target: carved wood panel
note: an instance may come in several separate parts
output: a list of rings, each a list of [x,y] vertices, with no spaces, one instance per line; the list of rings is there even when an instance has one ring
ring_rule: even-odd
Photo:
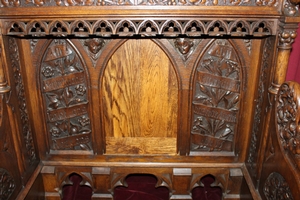
[[[103,106],[103,125],[105,130],[106,140],[106,152],[110,154],[126,153],[137,154],[153,154],[170,153],[174,154],[176,150],[177,123],[178,101],[178,83],[176,74],[170,61],[166,55],[155,43],[150,40],[128,40],[116,51],[110,59],[105,69],[101,87]]]
[[[85,69],[85,66],[78,53],[69,41],[64,39],[56,39],[51,41],[48,47],[43,54],[40,69],[40,81],[43,100],[47,121],[47,129],[49,140],[50,138],[51,149],[56,150],[91,150],[91,123],[88,111],[89,102],[88,97],[88,89],[89,87],[87,77],[88,75]]]
[[[20,158],[20,154],[18,157],[15,149],[19,147],[14,146],[13,134],[16,134],[12,130],[9,120],[8,113],[7,105],[8,95],[4,94],[0,94],[0,109],[1,113],[4,117],[0,116],[1,120],[0,127],[0,181],[0,199],[9,199],[9,198],[13,199],[21,188],[22,186],[22,178],[20,174],[20,171],[17,159]]]
[[[194,90],[192,106],[193,117],[191,131],[191,151],[232,151],[238,118],[240,104],[241,72],[241,64],[237,52],[227,39],[217,39],[212,42],[208,49],[206,49],[199,63],[194,76]]]

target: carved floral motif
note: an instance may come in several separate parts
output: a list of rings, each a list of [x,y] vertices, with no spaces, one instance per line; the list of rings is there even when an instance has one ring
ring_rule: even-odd
[[[13,178],[10,173],[6,170],[2,168],[0,168],[0,199],[2,200],[9,199],[9,198],[13,192],[15,188],[15,182]]]
[[[278,132],[280,137],[281,143],[285,150],[289,151],[293,154],[297,154],[300,155],[300,131],[299,100],[299,96],[300,86],[296,83],[290,82],[282,84],[278,93],[277,108],[277,118]]]
[[[291,193],[289,186],[285,180],[282,176],[282,175],[276,172],[274,172],[270,174],[266,181],[264,185],[264,194],[267,200],[292,200],[294,199]]]
[[[232,144],[235,132],[235,128],[237,121],[237,117],[239,108],[240,96],[240,64],[236,52],[227,40],[216,40],[206,52],[201,60],[196,72],[195,83],[195,90],[193,102],[193,109],[192,138],[192,150],[225,151],[232,151]]]
[[[62,150],[73,149],[82,149],[87,150],[91,149],[91,143],[90,139],[91,135],[90,119],[88,115],[87,84],[83,65],[74,49],[69,44],[66,40],[53,40],[46,51],[41,66],[41,79],[43,91],[43,96],[46,109],[48,130],[52,143],[52,149]]]
[[[32,135],[32,131],[28,114],[26,102],[26,98],[24,85],[22,76],[21,71],[20,63],[18,46],[16,40],[13,38],[9,38],[9,54],[11,62],[11,67],[13,68],[14,74],[15,87],[17,94],[19,106],[21,122],[22,124],[22,133],[26,148],[29,161],[32,162],[36,160],[36,156],[34,144]]]

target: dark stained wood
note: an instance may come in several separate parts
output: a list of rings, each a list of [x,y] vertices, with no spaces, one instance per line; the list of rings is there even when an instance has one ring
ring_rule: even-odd
[[[297,4],[300,0],[290,1],[277,0],[273,1],[256,0],[244,1],[172,1],[130,0],[118,1],[98,0],[68,1],[20,0],[2,0],[0,4],[0,161],[0,199],[62,199],[63,187],[72,184],[72,175],[79,176],[82,180],[80,184],[93,189],[92,199],[113,199],[114,189],[120,186],[126,187],[126,178],[133,174],[152,175],[157,179],[157,187],[167,187],[171,199],[192,199],[193,188],[203,187],[203,177],[211,177],[215,180],[209,187],[220,187],[224,199],[280,199],[282,195],[289,195],[288,199],[298,199],[300,188],[299,155],[300,151],[299,126],[300,86],[295,83],[284,83],[290,52],[300,18]]]

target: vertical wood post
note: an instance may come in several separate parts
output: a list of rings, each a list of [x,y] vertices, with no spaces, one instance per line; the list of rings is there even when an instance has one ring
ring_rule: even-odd
[[[4,68],[5,64],[6,64],[4,56],[5,55],[3,42],[2,31],[2,27],[0,23],[0,95],[6,93],[10,91],[10,87],[8,85],[5,77]]]

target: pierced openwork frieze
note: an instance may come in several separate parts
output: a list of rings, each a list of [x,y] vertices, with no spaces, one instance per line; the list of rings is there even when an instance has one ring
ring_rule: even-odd
[[[223,1],[217,0],[210,1],[206,0],[1,0],[0,7],[18,7],[41,6],[113,6],[111,5],[118,6],[131,6],[136,5],[136,6],[140,5],[149,6],[159,5],[168,6],[176,5],[185,6],[244,6],[264,6],[277,7],[279,2],[278,0],[272,0],[274,1],[268,0],[227,0]]]
[[[4,30],[6,35],[15,35],[20,36],[29,35],[37,37],[46,35],[61,36],[74,35],[80,37],[85,37],[91,35],[106,37],[118,35],[121,36],[134,36],[138,35],[145,36],[154,36],[158,35],[162,36],[175,37],[179,35],[196,36],[206,35],[215,36],[229,35],[236,36],[246,36],[244,35],[261,36],[272,35],[276,34],[276,28],[277,20],[267,19],[269,20],[253,19],[229,19],[219,20],[200,18],[187,19],[181,18],[180,19],[172,18],[154,19],[156,18],[146,19],[131,18],[125,19],[113,19],[102,18],[104,19],[94,18],[96,19],[84,20],[70,20],[66,21],[58,20],[51,20],[15,21],[6,21]]]
[[[277,108],[277,126],[278,130],[279,138],[284,149],[292,154],[296,155],[300,155],[300,125],[299,104],[300,88],[299,84],[293,82],[289,82],[281,85],[278,93]]]
[[[207,49],[196,70],[194,80],[194,91],[192,107],[193,115],[193,120],[191,130],[191,151],[233,151],[233,143],[236,127],[240,101],[241,73],[241,65],[236,52],[232,45],[227,40],[221,39],[219,40],[215,40],[211,46]]]
[[[282,176],[282,175],[276,172],[274,172],[270,174],[266,181],[264,185],[264,190],[263,188],[264,194],[267,200],[292,200],[294,199],[291,193],[290,188],[286,181],[285,180]]]
[[[13,192],[16,186],[15,183],[15,181],[11,175],[8,171],[2,168],[0,168],[0,199],[2,200],[9,199],[9,198]]]
[[[90,118],[88,112],[88,101],[87,97],[88,89],[88,84],[86,78],[86,74],[83,64],[74,48],[70,45],[68,41],[63,39],[53,40],[44,53],[44,56],[41,63],[40,73],[42,93],[44,101],[44,105],[46,109],[48,134],[52,144],[51,149],[58,150],[78,149],[83,150],[91,150],[91,131]]]
[[[22,128],[22,133],[27,153],[28,159],[31,163],[35,160],[36,160],[36,157],[35,148],[32,135],[32,129],[30,124],[30,120],[28,114],[25,91],[24,86],[23,80],[21,72],[19,53],[18,46],[16,40],[13,38],[9,38],[9,54],[12,70],[13,68],[14,76],[15,88],[17,95],[19,106],[20,116]]]

